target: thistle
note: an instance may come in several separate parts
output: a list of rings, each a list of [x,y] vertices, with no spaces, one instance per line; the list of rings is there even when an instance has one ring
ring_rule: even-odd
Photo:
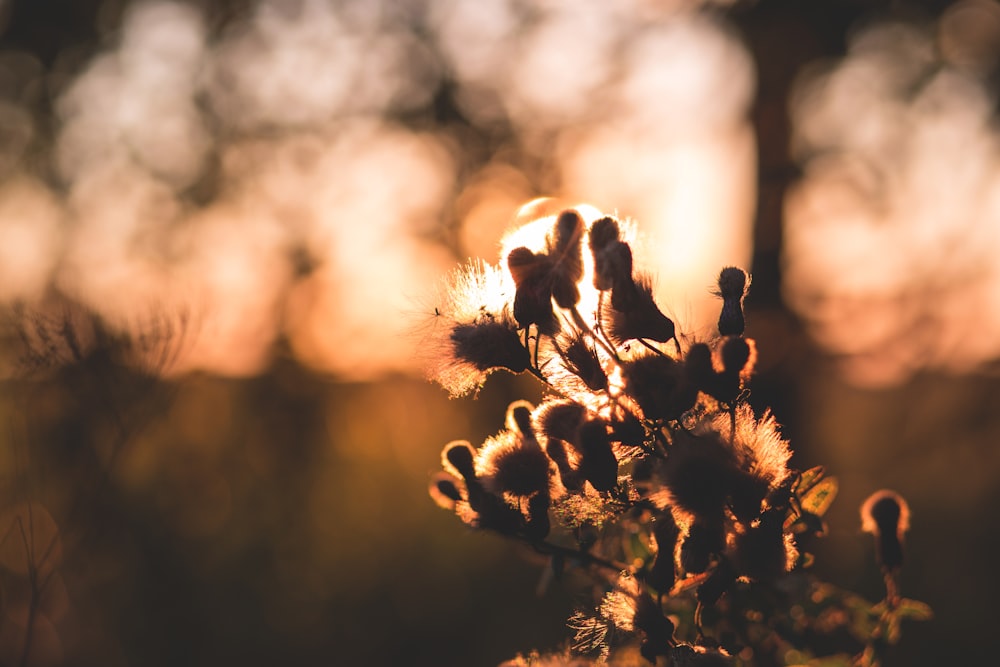
[[[908,526],[908,509],[900,497],[884,491],[864,506],[865,529],[876,534],[878,558],[887,579],[887,598],[875,606],[808,575],[812,541],[826,530],[821,519],[837,492],[837,482],[818,467],[800,472],[789,467],[791,450],[770,410],[756,415],[747,402],[758,349],[745,332],[744,300],[751,278],[742,268],[725,267],[718,276],[716,295],[722,300],[717,334],[701,340],[679,331],[654,300],[651,277],[633,270],[633,251],[620,221],[609,215],[588,222],[574,209],[529,224],[540,236],[531,243],[522,229],[505,247],[500,270],[475,262],[451,277],[439,307],[447,322],[430,375],[455,395],[473,391],[495,370],[532,374],[549,390],[538,406],[520,400],[509,407],[505,428],[476,448],[464,440],[447,445],[442,456],[444,472],[432,481],[431,496],[474,528],[494,531],[550,556],[554,572],[576,567],[591,576],[597,596],[592,607],[579,610],[569,622],[576,636],[561,654],[520,658],[506,664],[589,664],[610,659],[671,666],[783,664],[789,647],[814,658],[840,653],[837,664],[880,665],[880,646],[897,639],[900,619],[926,607],[899,597],[895,577],[902,563],[902,534]],[[830,615],[834,608],[853,608],[867,623],[850,622],[851,614]]]

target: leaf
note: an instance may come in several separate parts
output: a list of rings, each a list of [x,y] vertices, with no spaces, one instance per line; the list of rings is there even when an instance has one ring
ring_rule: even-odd
[[[805,532],[809,532],[816,535],[822,535],[826,533],[826,528],[821,518],[817,515],[808,511],[803,511],[799,516],[791,515],[786,519],[784,526],[784,530],[792,532],[794,534],[800,534]]]
[[[799,557],[796,564],[796,567],[807,568],[811,568],[815,561],[813,554],[804,551],[799,553]]]
[[[821,518],[832,504],[840,487],[835,477],[828,477],[819,481],[813,486],[801,497],[800,504],[803,511],[812,513]]]
[[[825,476],[825,469],[821,466],[816,466],[801,473],[798,481],[795,486],[795,492],[801,497],[820,481]]]
[[[920,621],[926,621],[933,618],[933,612],[931,608],[928,604],[917,600],[902,598],[898,602],[895,612],[901,618],[910,619]]]
[[[630,532],[626,537],[623,544],[623,548],[630,561],[639,560],[643,562],[651,560],[655,555],[650,549],[648,538],[645,534],[638,532]]]

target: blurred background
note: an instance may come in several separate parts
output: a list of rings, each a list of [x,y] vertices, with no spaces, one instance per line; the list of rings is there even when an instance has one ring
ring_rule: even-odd
[[[639,263],[656,274],[659,302],[689,336],[710,334],[717,311],[709,292],[721,265],[738,264],[752,270],[747,326],[761,353],[751,402],[774,410],[802,468],[822,463],[841,483],[815,567],[834,582],[876,599],[883,593],[869,538],[860,534],[857,507],[870,492],[888,486],[907,496],[914,512],[901,591],[933,605],[936,620],[906,628],[894,665],[988,664],[996,653],[1000,476],[1000,133],[997,126],[1000,7],[995,1],[765,0],[476,0],[0,0],[0,584],[3,588],[0,664],[146,665],[492,665],[532,648],[555,649],[566,637],[565,618],[586,596],[567,585],[538,593],[543,564],[495,537],[471,533],[429,499],[426,488],[446,441],[481,440],[499,429],[509,400],[540,397],[531,380],[495,375],[477,399],[452,399],[423,379],[439,280],[469,255],[497,261],[499,242],[525,202],[546,195],[538,211],[585,202],[639,222],[644,244]]]

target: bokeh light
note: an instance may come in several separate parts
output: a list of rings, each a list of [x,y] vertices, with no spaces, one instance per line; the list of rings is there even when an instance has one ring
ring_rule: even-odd
[[[984,562],[998,549],[991,531],[970,532],[956,518],[996,500],[996,386],[986,374],[1000,355],[1000,240],[995,84],[1000,70],[1000,11],[994,1],[961,0],[927,14],[882,17],[869,3],[664,0],[225,0],[0,0],[0,524],[12,524],[30,502],[62,549],[29,653],[43,664],[117,665],[302,664],[495,664],[519,651],[557,646],[574,603],[571,584],[533,598],[545,565],[496,538],[463,531],[426,496],[444,442],[494,434],[511,399],[539,397],[532,381],[496,373],[475,401],[453,400],[423,379],[440,281],[470,256],[497,264],[510,227],[583,203],[637,222],[637,268],[653,273],[658,304],[690,339],[711,336],[719,313],[712,291],[721,266],[742,265],[756,274],[747,303],[748,333],[761,343],[753,397],[774,411],[803,462],[826,465],[842,482],[831,560],[867,585],[868,562],[855,541],[857,500],[883,484],[906,494],[915,510],[911,540],[928,554],[912,564],[907,583],[955,606],[981,594],[975,566],[965,577],[939,577],[956,569],[938,535]],[[15,562],[0,558],[0,664],[20,660],[30,586]],[[986,625],[963,619],[945,627],[967,640]],[[930,632],[906,657],[938,658]]]
[[[995,3],[970,1],[955,4],[935,27],[904,23],[878,24],[856,34],[844,60],[815,69],[801,80],[793,100],[794,150],[804,164],[805,176],[786,202],[785,293],[791,304],[806,318],[819,341],[841,359],[852,380],[863,385],[880,386],[897,383],[923,369],[946,369],[960,374],[978,368],[1000,357],[1000,275],[995,258],[1000,245],[997,140],[991,84],[985,75],[995,61],[1000,42],[995,27],[999,17]]]

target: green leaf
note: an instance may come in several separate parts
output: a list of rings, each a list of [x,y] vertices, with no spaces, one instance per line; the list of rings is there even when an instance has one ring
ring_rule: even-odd
[[[816,466],[801,473],[798,481],[795,486],[795,490],[798,495],[802,496],[824,477],[825,473],[823,466]]]
[[[930,606],[923,602],[916,600],[903,598],[899,600],[895,611],[900,618],[910,619],[920,621],[926,621],[933,618],[933,612]]]
[[[840,487],[835,477],[828,477],[819,481],[801,496],[800,504],[803,511],[812,513],[821,518],[832,504],[839,488]]]

